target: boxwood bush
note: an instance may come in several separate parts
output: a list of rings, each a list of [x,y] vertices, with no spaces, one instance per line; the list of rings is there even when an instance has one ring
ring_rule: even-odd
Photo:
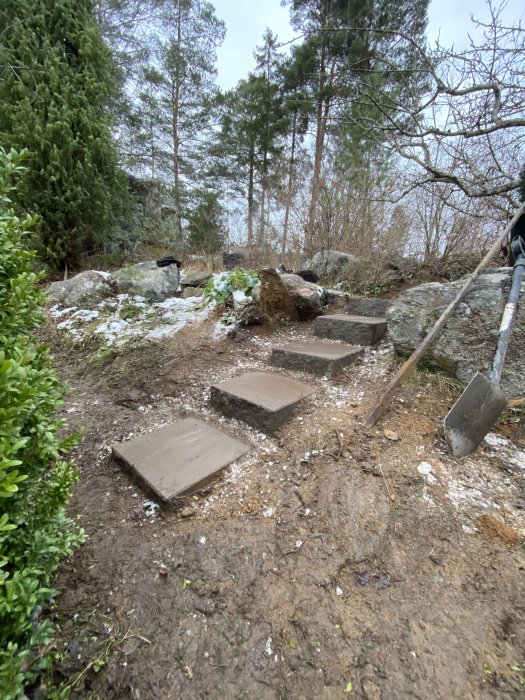
[[[52,368],[48,349],[35,343],[35,330],[43,320],[43,295],[37,284],[39,277],[33,271],[33,254],[24,247],[24,239],[35,220],[29,216],[18,218],[11,207],[9,196],[26,153],[0,150],[0,697],[4,700],[26,696],[24,690],[49,663],[45,653],[52,629],[41,612],[53,598],[52,577],[60,560],[79,544],[83,535],[66,515],[65,510],[76,475],[74,466],[62,458],[72,445],[72,439],[60,440],[57,434],[62,426],[57,413],[64,391]]]

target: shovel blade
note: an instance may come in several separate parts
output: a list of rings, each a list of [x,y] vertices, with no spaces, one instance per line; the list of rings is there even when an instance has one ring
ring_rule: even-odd
[[[482,441],[494,424],[507,404],[505,397],[499,386],[495,384],[478,372],[473,378],[461,396],[449,412],[444,421],[446,442],[455,457],[463,456],[473,451]]]

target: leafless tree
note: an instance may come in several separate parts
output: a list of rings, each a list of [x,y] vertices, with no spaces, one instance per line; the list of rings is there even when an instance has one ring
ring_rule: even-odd
[[[419,63],[416,67],[427,89],[409,101],[397,102],[394,91],[388,91],[388,81],[381,88],[371,89],[365,85],[372,110],[369,118],[361,116],[370,132],[386,134],[392,150],[415,167],[409,171],[411,183],[407,188],[443,182],[447,187],[442,193],[449,199],[459,192],[469,199],[491,198],[500,215],[518,203],[519,174],[525,162],[525,29],[520,26],[506,26],[502,19],[504,4],[496,7],[489,0],[490,22],[472,20],[477,29],[469,38],[469,46],[461,51],[446,48],[437,43],[434,49],[416,46]],[[386,74],[391,67],[387,58],[382,58],[382,67]],[[399,42],[411,42],[411,37],[397,33]]]

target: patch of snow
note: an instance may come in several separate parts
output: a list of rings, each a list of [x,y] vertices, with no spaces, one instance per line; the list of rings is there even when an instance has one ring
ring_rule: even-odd
[[[428,463],[423,461],[418,465],[417,469],[418,473],[424,476],[425,476],[429,475],[432,471],[432,465]]]
[[[510,456],[508,460],[510,463],[519,468],[525,470],[525,451],[521,450],[516,450],[513,455]]]
[[[119,319],[121,320],[116,320],[104,322],[98,325],[94,332],[94,333],[103,335],[108,345],[114,344],[120,336],[130,329],[130,325],[127,320]]]
[[[80,309],[72,314],[72,318],[78,319],[83,322],[89,322],[99,317],[99,312],[95,310],[88,310]]]
[[[273,637],[269,636],[266,642],[265,649],[265,653],[270,657],[274,656],[273,655],[272,642],[272,638]]]
[[[494,433],[489,432],[484,439],[485,442],[492,447],[496,447],[503,446],[508,447],[512,445],[509,440],[498,435]]]
[[[234,309],[238,310],[243,307],[251,301],[251,297],[247,296],[243,290],[235,290],[232,295],[234,305]]]
[[[79,308],[75,306],[65,308],[60,310],[58,304],[50,309],[50,313],[52,317],[56,318],[60,318],[64,316],[68,315],[76,311]]]
[[[159,509],[159,504],[149,500],[145,500],[142,504],[143,510],[144,508],[145,514],[149,517],[155,517]]]
[[[57,324],[57,328],[61,330],[67,329],[71,329],[74,325],[75,321],[71,319],[67,319]]]

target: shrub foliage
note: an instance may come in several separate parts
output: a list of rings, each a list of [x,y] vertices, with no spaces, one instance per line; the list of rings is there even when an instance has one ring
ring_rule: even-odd
[[[13,190],[12,179],[21,169],[21,154],[0,150],[0,696],[5,700],[22,696],[24,688],[46,663],[43,647],[48,642],[51,630],[49,623],[41,618],[42,608],[53,598],[54,592],[50,587],[51,578],[61,558],[69,553],[81,541],[82,535],[64,513],[76,475],[75,468],[61,457],[71,447],[72,439],[60,440],[57,434],[63,423],[56,416],[64,391],[51,366],[47,348],[35,344],[34,331],[42,321],[42,294],[37,285],[38,277],[32,270],[32,254],[23,248],[24,233],[36,222],[33,217],[18,218],[10,207],[9,192]]]

